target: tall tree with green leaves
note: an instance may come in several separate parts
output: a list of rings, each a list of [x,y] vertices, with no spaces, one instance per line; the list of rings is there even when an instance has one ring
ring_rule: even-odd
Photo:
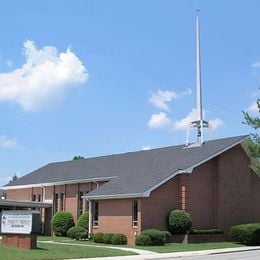
[[[260,174],[260,137],[259,133],[260,125],[260,116],[259,118],[260,112],[260,99],[257,99],[257,101],[258,115],[254,116],[251,115],[247,112],[243,111],[245,121],[242,123],[244,123],[252,127],[255,131],[256,132],[251,134],[251,140],[248,141],[247,145],[247,149],[252,159],[251,166],[250,164],[251,169],[257,173],[259,176]]]

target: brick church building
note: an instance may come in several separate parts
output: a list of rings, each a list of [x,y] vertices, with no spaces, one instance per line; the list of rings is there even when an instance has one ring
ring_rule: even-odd
[[[194,228],[218,228],[227,233],[230,226],[241,223],[260,222],[260,178],[248,167],[250,160],[242,146],[243,141],[249,136],[238,136],[208,141],[196,146],[189,146],[181,145],[142,151],[71,161],[52,163],[36,170],[5,186],[8,201],[14,200],[50,204],[52,207],[42,207],[41,210],[44,234],[51,234],[50,223],[51,217],[58,211],[70,211],[76,220],[85,211],[90,211],[90,233],[100,232],[121,233],[126,234],[130,243],[134,242],[135,236],[145,229],[152,228],[167,229],[166,216],[173,209],[182,209],[188,211],[191,215]]]

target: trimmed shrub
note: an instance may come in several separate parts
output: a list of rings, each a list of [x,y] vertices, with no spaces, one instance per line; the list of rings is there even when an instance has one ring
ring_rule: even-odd
[[[68,212],[60,211],[61,212],[57,212],[52,218],[51,223],[51,227],[53,231],[56,236],[65,236],[67,235],[67,231],[72,227],[75,226],[72,214]]]
[[[112,242],[111,241],[113,234],[111,233],[105,233],[103,236],[103,243],[107,244],[111,244]]]
[[[164,245],[169,237],[170,236],[169,232],[165,231],[163,231],[156,229],[148,229],[141,232],[141,235],[145,235],[149,237],[151,239],[152,243],[151,245],[153,246],[157,246]]]
[[[77,222],[77,226],[80,226],[86,229],[87,231],[89,228],[89,212],[84,212],[84,213],[79,216],[81,217],[79,217]]]
[[[95,233],[93,237],[93,241],[96,243],[103,243],[103,238],[104,234],[100,232],[99,233]]]
[[[184,234],[191,228],[192,224],[192,220],[190,214],[185,211],[176,209],[178,210],[175,210],[171,211],[168,217],[168,223],[169,231],[173,234]]]
[[[252,246],[255,245],[260,245],[260,223],[256,223],[252,224],[248,224],[236,225],[230,228],[230,235],[231,237],[234,241],[239,242],[243,244]]]
[[[69,238],[78,240],[82,239],[86,239],[88,236],[88,231],[84,228],[80,226],[76,226],[72,227],[68,230],[67,235]]]
[[[194,235],[199,234],[223,234],[223,231],[219,229],[191,229],[187,232],[190,234],[196,234]]]
[[[112,236],[111,243],[114,245],[122,245],[127,244],[127,239],[126,235],[122,234],[115,234]]]
[[[140,246],[150,246],[152,245],[152,241],[150,237],[146,235],[141,234],[137,236],[136,235],[135,244],[135,245]]]

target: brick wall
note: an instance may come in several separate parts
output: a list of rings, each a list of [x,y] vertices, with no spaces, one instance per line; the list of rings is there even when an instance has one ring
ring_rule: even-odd
[[[141,207],[142,213],[141,218],[142,216],[142,223],[141,230],[152,228],[167,229],[166,217],[169,212],[173,209],[179,208],[179,198],[178,181],[178,177],[170,180],[164,184],[160,187],[153,191],[151,193],[150,197],[146,198],[142,198],[142,203]]]
[[[138,205],[139,211],[138,209],[139,217],[139,228],[132,228],[132,199],[116,199],[114,200],[103,200],[99,201],[99,212],[98,227],[93,227],[93,233],[101,232],[108,233],[122,233],[126,235],[128,239],[128,243],[133,244],[135,235],[140,232],[140,225],[141,227],[140,218],[140,199]]]
[[[215,215],[216,193],[216,179],[217,157],[205,163],[194,169],[192,173],[188,176],[188,200],[187,211],[191,214],[194,228],[210,228],[215,227]]]
[[[252,200],[252,174],[248,166],[249,164],[249,159],[240,144],[232,149],[227,151],[219,156],[217,174],[218,172],[217,187],[217,226],[225,231],[228,231],[228,228],[233,225],[243,223],[248,223],[253,221],[252,216],[252,211],[254,207],[259,207],[259,205],[252,205],[257,200]],[[258,183],[258,188],[260,183],[260,178],[256,179],[255,177],[255,182]]]
[[[255,174],[256,173],[251,172],[251,176],[252,190],[252,198],[251,198],[253,203],[252,208],[252,222],[256,222],[260,223],[260,177]]]
[[[7,195],[7,199],[16,200],[26,200],[31,201],[32,195],[32,188],[28,188],[26,189],[19,189],[15,190],[15,189],[8,190],[6,191]]]

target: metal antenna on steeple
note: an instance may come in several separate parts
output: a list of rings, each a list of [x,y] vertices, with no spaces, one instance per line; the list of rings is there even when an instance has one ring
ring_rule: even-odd
[[[196,8],[197,13],[196,18],[196,106],[197,120],[190,122],[190,123],[187,130],[186,145],[189,145],[189,141],[190,129],[192,127],[197,129],[197,143],[203,144],[204,140],[204,129],[202,128],[209,128],[209,124],[208,122],[203,120],[202,98],[201,77],[201,67],[200,46],[200,22],[199,15],[200,9]]]

